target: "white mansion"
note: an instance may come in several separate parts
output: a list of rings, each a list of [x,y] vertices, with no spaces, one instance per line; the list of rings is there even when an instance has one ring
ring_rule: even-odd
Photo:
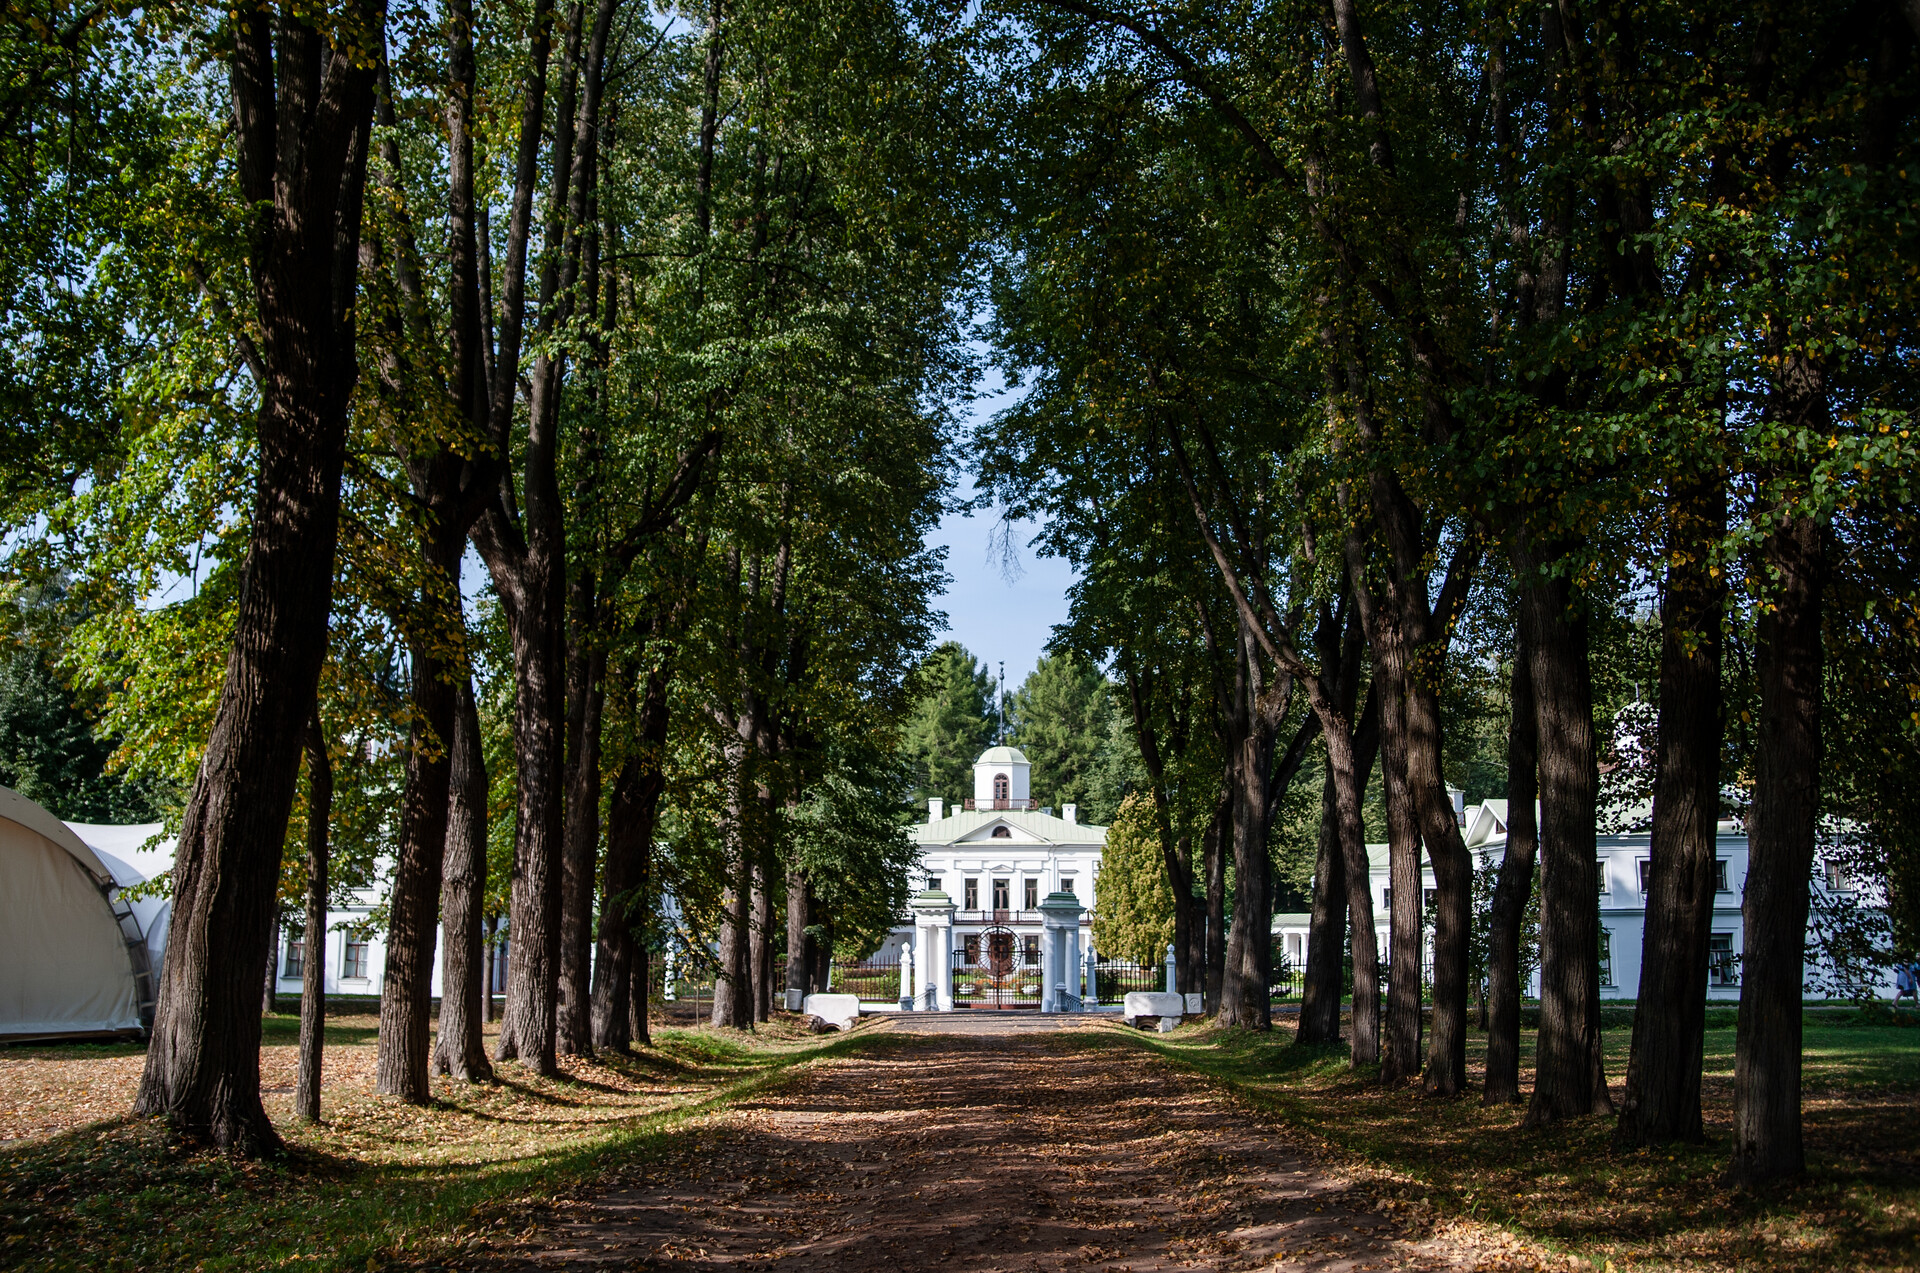
[[[1093,897],[1107,828],[1078,822],[1076,805],[1037,807],[1030,794],[1030,761],[1019,749],[995,745],[975,761],[974,796],[949,813],[940,798],[930,799],[928,820],[913,830],[922,857],[913,876],[912,919],[898,926],[876,958],[889,959],[910,948],[921,1007],[950,1008],[957,1002],[1053,1008],[1056,988],[1078,999]]]

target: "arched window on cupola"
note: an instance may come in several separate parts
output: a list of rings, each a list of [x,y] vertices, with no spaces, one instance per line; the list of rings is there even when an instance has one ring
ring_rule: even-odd
[[[993,780],[993,797],[995,801],[1007,801],[1010,796],[1010,787],[1008,775],[1003,774],[996,774]]]

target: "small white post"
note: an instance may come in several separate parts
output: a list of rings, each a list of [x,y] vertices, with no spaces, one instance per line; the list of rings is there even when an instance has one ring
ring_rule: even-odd
[[[1097,979],[1097,955],[1090,940],[1085,959],[1085,977],[1086,987],[1083,1003],[1084,1007],[1089,1010],[1098,1006]]]
[[[1177,964],[1174,944],[1169,943],[1167,947],[1166,966],[1166,989],[1168,993],[1178,993],[1179,989],[1177,982]]]
[[[669,1003],[677,1000],[676,983],[676,951],[670,943],[666,952],[663,976],[663,999]]]
[[[902,947],[899,970],[900,974],[899,1007],[900,1011],[911,1011],[913,1006],[914,986],[914,960],[911,944]]]

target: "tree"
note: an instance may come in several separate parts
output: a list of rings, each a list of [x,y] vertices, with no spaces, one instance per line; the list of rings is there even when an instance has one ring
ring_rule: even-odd
[[[376,3],[343,9],[334,33],[260,7],[237,9],[230,19],[232,96],[240,185],[254,209],[248,252],[260,333],[252,366],[261,398],[256,428],[260,454],[241,598],[224,687],[206,753],[183,816],[175,867],[169,958],[162,969],[153,1038],[135,1107],[141,1115],[166,1116],[177,1134],[253,1155],[277,1150],[280,1142],[260,1103],[258,979],[271,938],[273,896],[304,737],[325,652],[349,395],[354,383],[354,300],[367,143],[384,6]],[[281,145],[290,128],[304,132],[305,146]]]
[[[996,725],[993,709],[993,683],[986,670],[956,641],[946,641],[936,648],[914,674],[919,693],[903,727],[903,753],[912,765],[915,799],[939,796],[955,802],[973,791],[972,767],[979,755],[993,743]]]
[[[1093,940],[1097,949],[1147,967],[1157,967],[1174,938],[1175,903],[1166,875],[1160,828],[1151,797],[1139,792],[1127,796],[1108,831],[1095,890]]]
[[[1009,741],[1024,751],[1040,779],[1044,802],[1057,807],[1070,803],[1085,807],[1090,803],[1093,777],[1109,733],[1108,721],[1112,708],[1110,689],[1099,671],[1069,652],[1044,656],[1011,697]]]

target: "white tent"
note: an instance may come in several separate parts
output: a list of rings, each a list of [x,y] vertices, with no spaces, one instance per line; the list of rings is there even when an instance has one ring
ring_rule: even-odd
[[[140,1033],[150,1025],[155,982],[148,947],[148,928],[163,940],[164,923],[151,923],[165,905],[142,907],[154,912],[147,925],[117,893],[117,887],[135,883],[142,877],[130,864],[90,847],[78,833],[34,802],[0,786],[0,1040]],[[146,836],[126,850],[134,856]],[[136,828],[111,828],[130,837]],[[158,827],[143,828],[149,837]]]

